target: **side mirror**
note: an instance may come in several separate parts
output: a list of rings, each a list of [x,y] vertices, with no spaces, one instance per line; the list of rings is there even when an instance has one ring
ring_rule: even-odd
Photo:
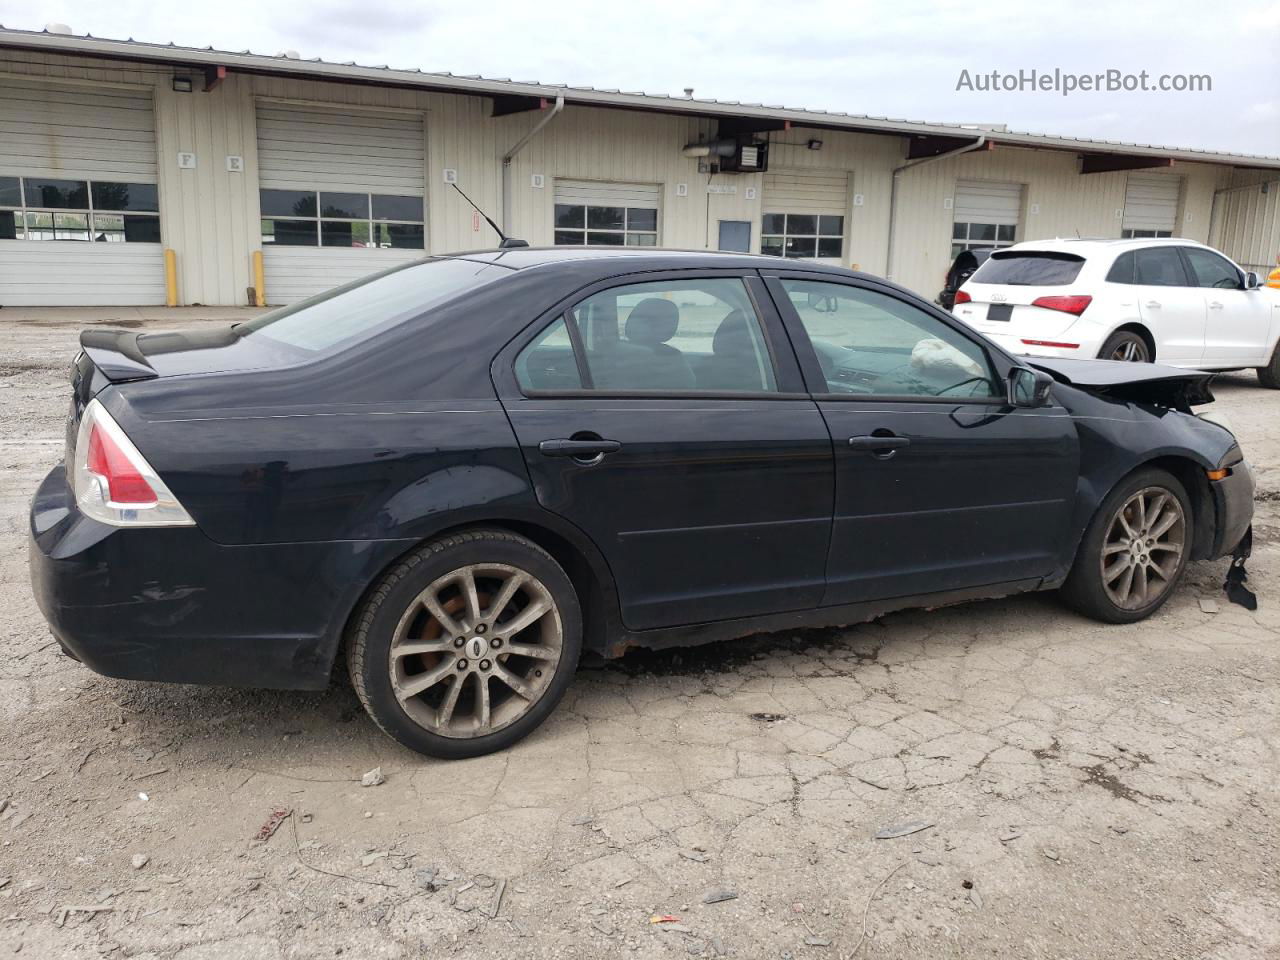
[[[1243,289],[1250,290],[1259,288],[1261,285],[1260,279],[1257,273],[1252,271],[1244,273]]]
[[[1007,398],[1010,406],[1033,408],[1049,405],[1054,380],[1048,373],[1023,367],[1015,367],[1009,373]]]

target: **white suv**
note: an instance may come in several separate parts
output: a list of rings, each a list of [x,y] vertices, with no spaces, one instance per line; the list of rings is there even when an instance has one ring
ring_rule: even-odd
[[[1265,387],[1280,388],[1280,291],[1259,286],[1258,278],[1207,246],[1179,239],[1103,240],[1056,240],[1025,242],[995,251],[958,291],[953,310],[956,316],[1012,352],[1036,356],[1165,363],[1171,366],[1222,370],[1254,367]]]

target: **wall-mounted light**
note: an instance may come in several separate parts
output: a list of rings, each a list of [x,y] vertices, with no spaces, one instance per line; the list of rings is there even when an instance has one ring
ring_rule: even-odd
[[[820,150],[823,145],[823,141],[819,139],[811,139],[806,142],[809,150]]]
[[[175,92],[188,93],[192,91],[193,87],[192,79],[189,77],[174,77],[172,80],[172,90]]]

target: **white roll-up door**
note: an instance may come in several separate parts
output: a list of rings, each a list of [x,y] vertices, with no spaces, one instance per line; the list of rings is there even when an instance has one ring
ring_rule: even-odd
[[[406,235],[425,236],[425,134],[422,114],[308,105],[262,99],[257,106],[258,161],[263,213],[263,252],[267,302],[271,304],[289,303],[395,265],[425,257],[425,240],[406,241]],[[290,202],[297,212],[280,213],[271,200],[290,196],[274,191],[290,191],[299,198]],[[276,218],[288,225],[291,243],[284,243],[285,230],[276,231]],[[325,226],[333,227],[342,236],[326,235]],[[378,208],[385,203],[392,211],[388,217]],[[388,218],[396,235],[387,239]],[[368,198],[365,205],[353,210],[360,197]],[[419,201],[414,211],[406,201]],[[304,241],[309,229],[312,242]]]
[[[61,83],[10,77],[0,83],[0,305],[43,306],[72,305],[152,305],[165,303],[163,249],[160,242],[154,109],[150,89]]]
[[[972,222],[1014,225],[1018,224],[1021,202],[1021,184],[962,180],[957,182],[954,197],[954,219],[958,222]]]
[[[761,253],[800,259],[815,259],[821,262],[839,263],[843,260],[849,177],[848,171],[824,169],[771,171],[764,175],[763,184],[761,235]]]
[[[556,245],[606,246],[611,245],[658,246],[660,233],[660,187],[655,184],[644,184],[556,179],[554,186],[555,226],[553,241]]]
[[[963,250],[1007,246],[1015,242],[1021,209],[1022,184],[969,180],[957,180],[953,196],[952,258]]]
[[[1181,177],[1168,175],[1128,174],[1122,222],[1122,236],[1127,237],[1171,237],[1176,224],[1177,210],[1181,189]]]

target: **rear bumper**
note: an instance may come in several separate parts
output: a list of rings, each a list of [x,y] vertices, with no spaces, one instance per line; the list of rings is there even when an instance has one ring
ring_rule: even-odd
[[[986,337],[1008,352],[1017,355],[1034,356],[1067,359],[1096,359],[1101,346],[1100,340],[1090,331],[1069,329],[1064,333],[1050,337],[1040,337],[1029,334],[1025,337],[1013,335],[977,328]],[[1048,343],[1076,344],[1075,347],[1047,346]],[[1026,343],[1027,339],[1041,339],[1039,343]]]
[[[1232,472],[1225,479],[1209,482],[1215,503],[1217,520],[1211,557],[1216,558],[1231,554],[1247,532],[1253,520],[1255,484],[1252,469],[1246,460],[1242,460],[1232,467]]]
[[[33,499],[30,518],[29,560],[34,596],[55,637],[69,653],[100,674],[125,679],[288,689],[322,689],[326,687],[345,618],[364,588],[372,554],[387,546],[388,563],[399,542],[276,544],[248,546],[219,546],[194,527],[123,529],[106,526],[82,515],[72,504],[61,465],[47,476]]]

